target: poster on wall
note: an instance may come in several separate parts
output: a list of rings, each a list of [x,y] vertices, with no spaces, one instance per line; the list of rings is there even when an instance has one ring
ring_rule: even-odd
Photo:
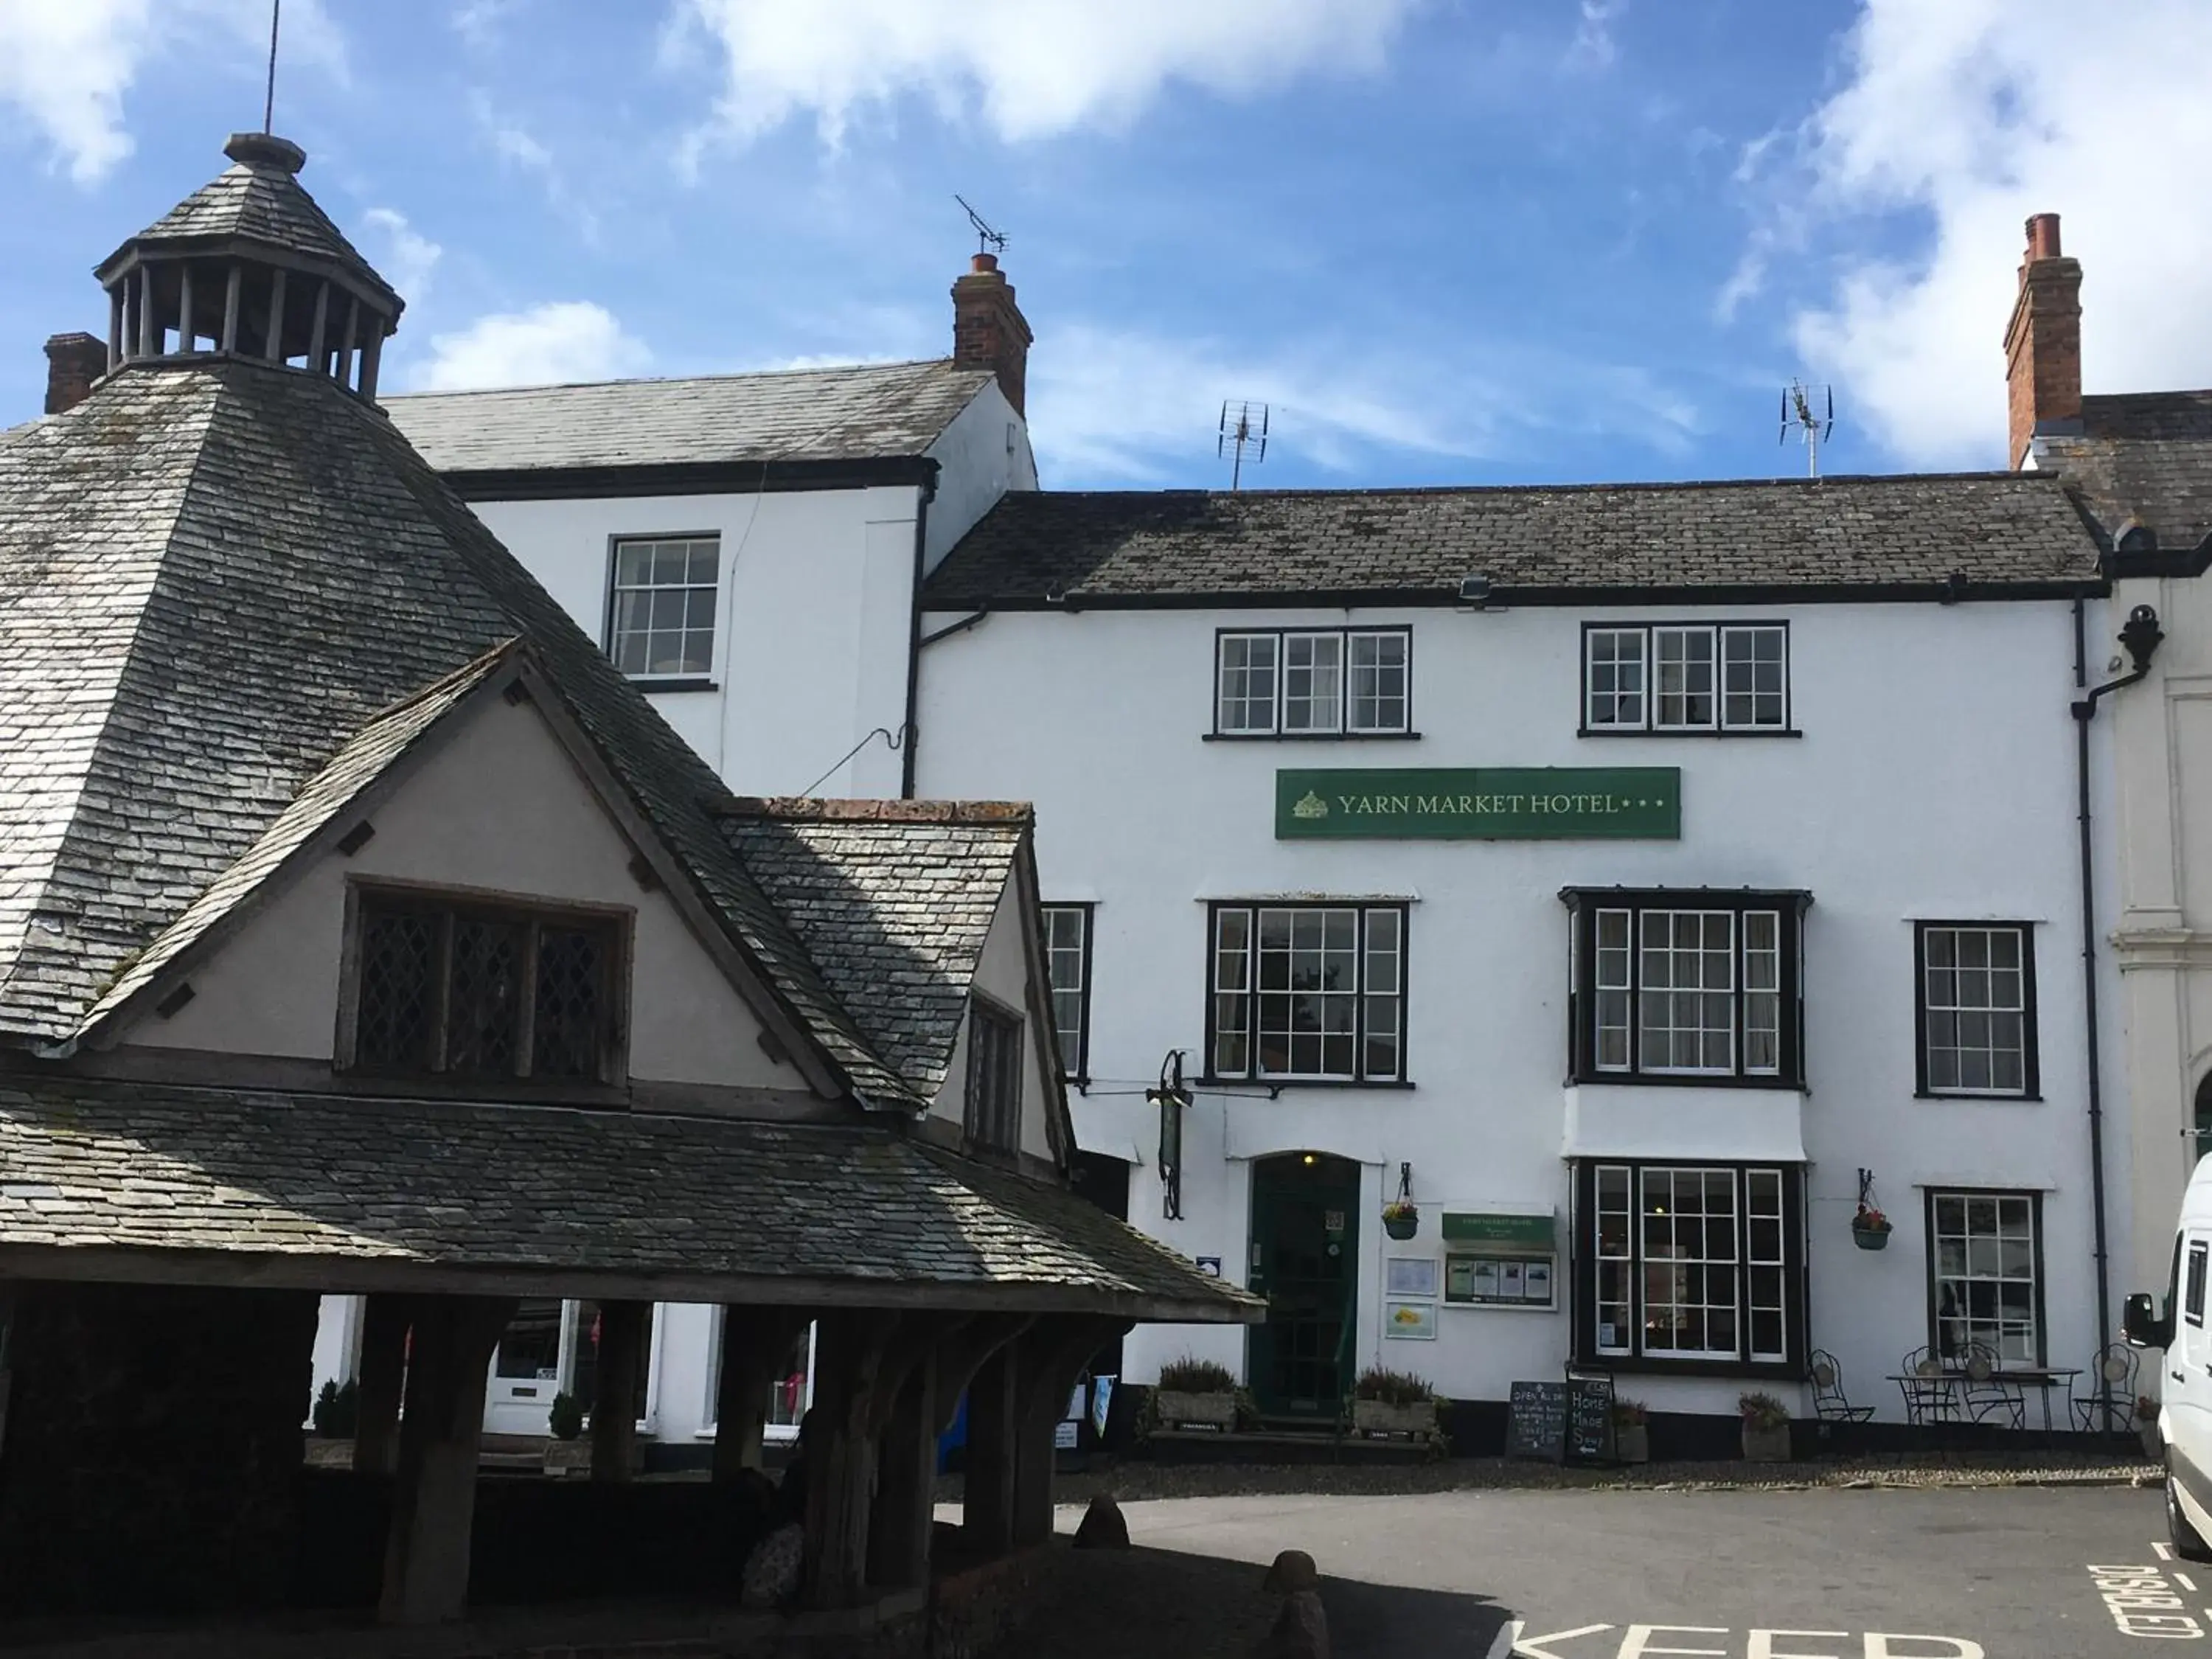
[[[1392,1301],[1385,1304],[1384,1336],[1392,1339],[1434,1340],[1437,1336],[1436,1310],[1434,1304]]]
[[[1437,1296],[1440,1272],[1438,1261],[1431,1257],[1386,1257],[1385,1293],[1390,1297],[1433,1298]]]

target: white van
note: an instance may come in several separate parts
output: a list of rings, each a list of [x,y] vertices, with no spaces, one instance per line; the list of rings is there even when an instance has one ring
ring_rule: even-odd
[[[2206,1328],[2208,1258],[2212,1256],[2212,1157],[2199,1163],[2190,1181],[2181,1210],[2163,1313],[2148,1291],[2130,1295],[2124,1306],[2124,1336],[2134,1346],[2166,1351],[2159,1427],[2165,1448],[2166,1510],[2172,1545],[2178,1554],[2191,1561],[2212,1561],[2212,1330]]]

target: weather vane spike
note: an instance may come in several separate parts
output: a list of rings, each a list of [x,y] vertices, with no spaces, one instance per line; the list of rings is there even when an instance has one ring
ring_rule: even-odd
[[[279,26],[281,16],[281,0],[272,0],[271,23],[264,107],[264,134],[273,133],[273,106],[277,57]]]
[[[963,209],[979,238],[978,254],[988,252],[1002,254],[1006,248],[1008,239],[1006,235],[993,228],[963,198],[956,192],[955,199]]]

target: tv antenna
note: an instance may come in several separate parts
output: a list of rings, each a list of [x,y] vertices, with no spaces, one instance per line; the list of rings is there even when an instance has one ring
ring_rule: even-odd
[[[1783,393],[1778,442],[1786,441],[1793,425],[1799,429],[1808,453],[1808,477],[1820,477],[1820,447],[1832,434],[1834,421],[1832,386],[1811,386],[1794,379]],[[1815,404],[1821,405],[1816,413]]]
[[[281,0],[272,0],[271,23],[264,107],[264,134],[273,132],[273,105],[277,57],[279,24],[281,17]]]
[[[979,238],[978,253],[1003,254],[1009,240],[1006,234],[992,228],[964,198],[956,192],[955,200],[962,206]]]
[[[1267,445],[1270,415],[1269,404],[1262,402],[1228,400],[1222,404],[1217,442],[1217,458],[1232,458],[1232,492],[1240,487],[1242,467],[1248,459],[1255,465],[1264,460]]]

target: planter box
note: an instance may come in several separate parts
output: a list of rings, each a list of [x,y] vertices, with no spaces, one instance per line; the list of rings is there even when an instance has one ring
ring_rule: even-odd
[[[2164,1462],[2164,1448],[2157,1422],[2153,1419],[2138,1424],[2139,1440],[2145,1459],[2153,1462]]]
[[[1746,1462],[1774,1462],[1790,1461],[1791,1454],[1791,1432],[1788,1425],[1771,1429],[1759,1429],[1747,1424],[1742,1426],[1742,1449]]]
[[[1194,1393],[1156,1389],[1153,1398],[1157,1416],[1161,1428],[1202,1427],[1222,1432],[1233,1431],[1237,1423],[1237,1403],[1234,1393]]]
[[[1648,1424],[1616,1425],[1614,1431],[1616,1455],[1621,1462],[1635,1464],[1649,1463],[1650,1459],[1649,1431]]]
[[[592,1465],[592,1444],[587,1437],[574,1440],[548,1439],[544,1448],[543,1469],[547,1475],[560,1477],[576,1475],[588,1477]]]
[[[1438,1429],[1437,1407],[1434,1400],[1413,1405],[1396,1405],[1377,1401],[1354,1398],[1352,1403],[1352,1425],[1357,1434],[1405,1434],[1418,1438],[1433,1438]]]

